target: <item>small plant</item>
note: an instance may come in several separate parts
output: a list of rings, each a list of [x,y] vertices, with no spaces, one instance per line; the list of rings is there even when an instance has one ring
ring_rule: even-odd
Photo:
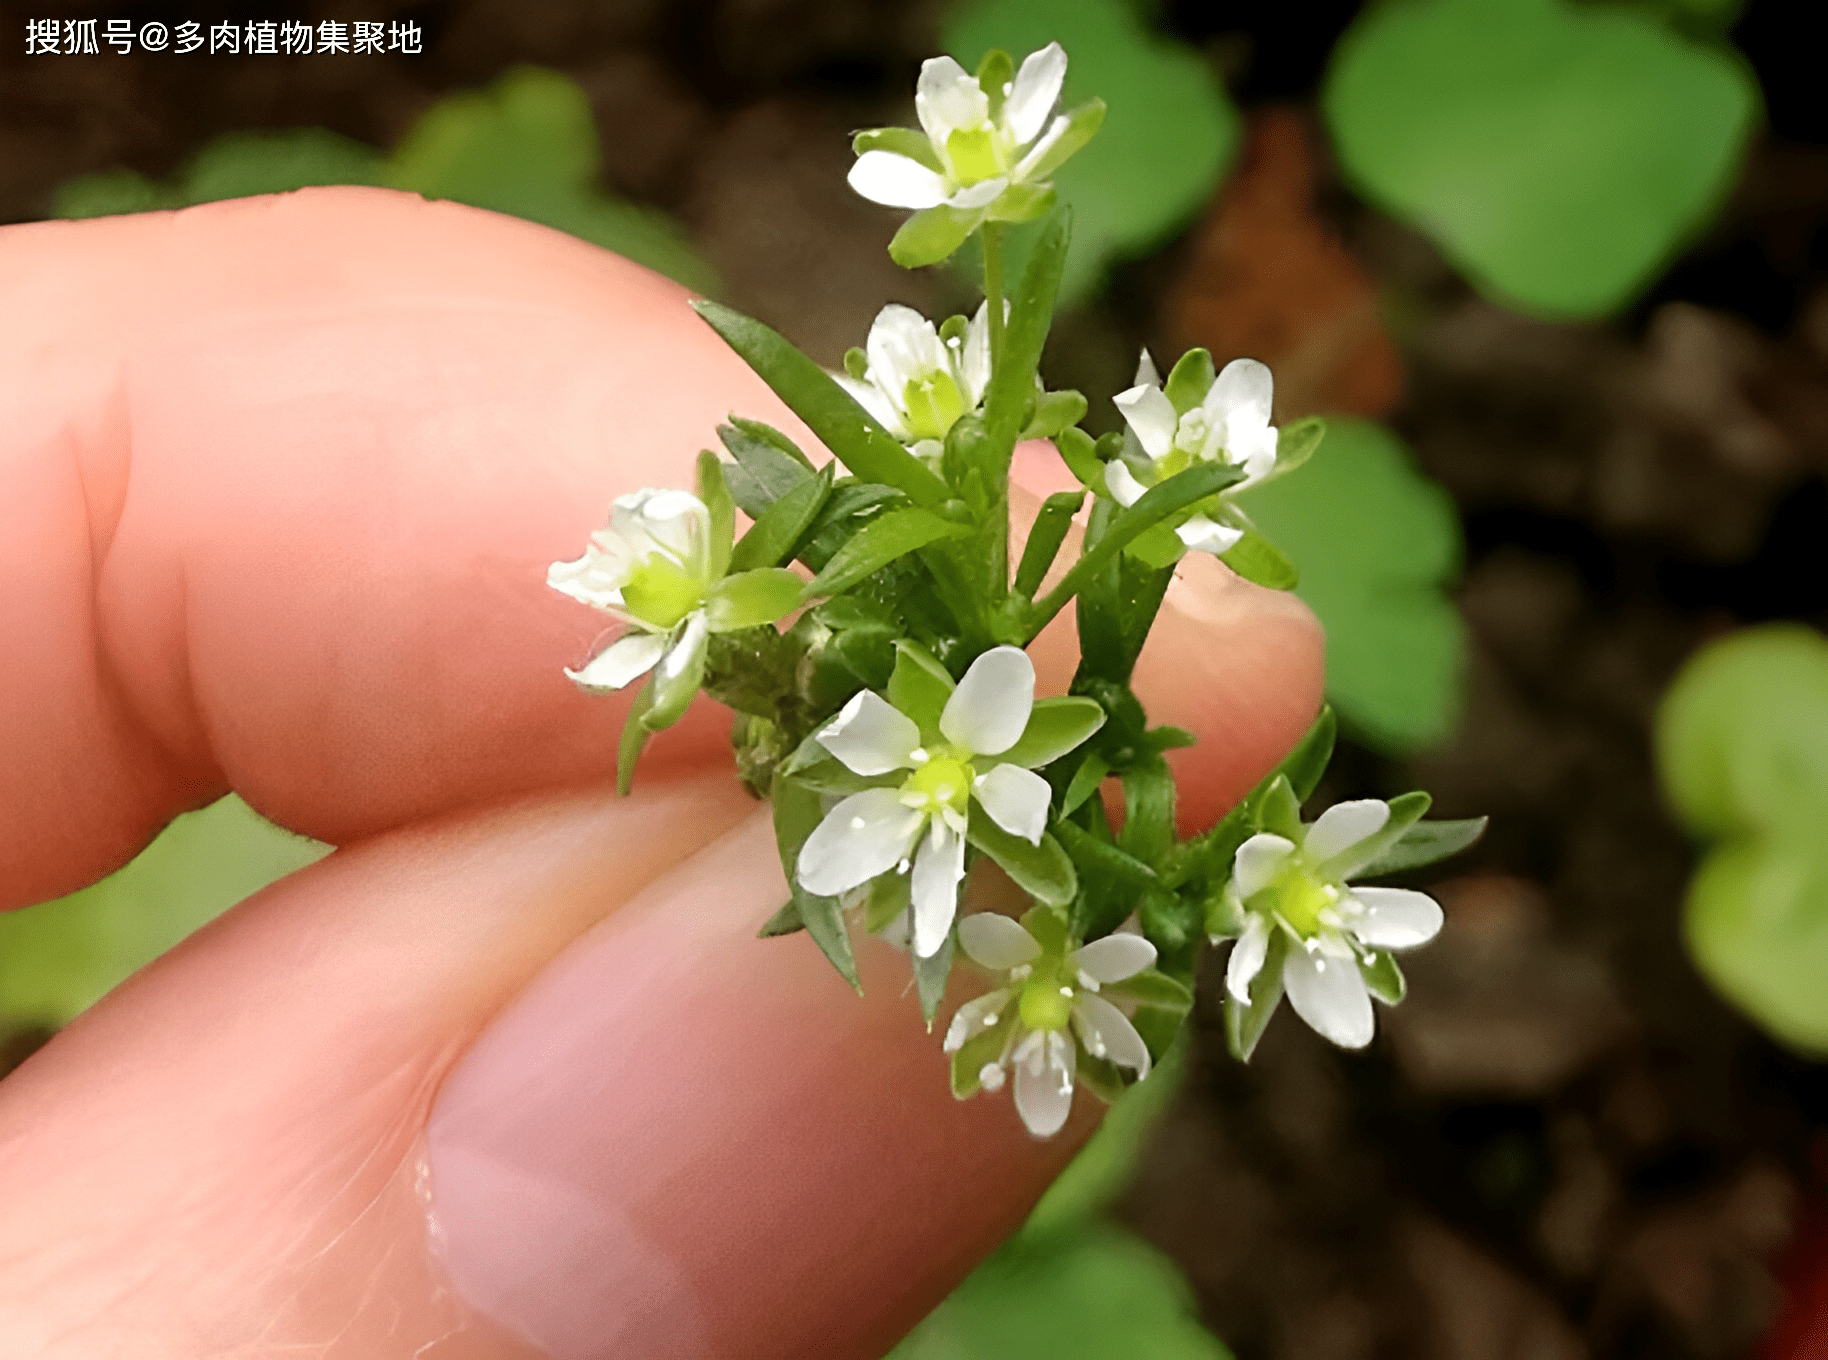
[[[1062,1127],[1078,1085],[1110,1100],[1160,1060],[1188,1011],[1199,950],[1234,939],[1225,1003],[1234,1053],[1246,1058],[1286,989],[1299,1015],[1334,1042],[1357,1048],[1372,1038],[1371,997],[1394,1005],[1404,988],[1392,951],[1424,944],[1441,926],[1440,908],[1422,893],[1347,882],[1427,864],[1470,843],[1482,822],[1422,823],[1427,795],[1341,804],[1304,826],[1299,813],[1332,753],[1333,718],[1326,712],[1287,761],[1211,831],[1178,838],[1175,782],[1163,752],[1194,740],[1182,729],[1151,725],[1130,677],[1179,559],[1203,551],[1264,586],[1290,588],[1295,569],[1241,509],[1235,493],[1294,471],[1322,442],[1321,421],[1272,426],[1272,374],[1259,362],[1187,352],[1162,376],[1145,353],[1133,387],[1115,397],[1127,431],[1095,440],[1081,429],[1084,395],[1047,389],[1037,370],[1066,262],[1071,227],[1050,176],[1098,130],[1102,102],[1056,112],[1068,57],[1056,42],[1016,62],[996,49],[971,74],[947,56],[925,62],[915,100],[921,126],[860,132],[851,184],[871,200],[914,211],[890,247],[904,267],[938,264],[974,238],[982,264],[983,306],[937,324],[902,306],[887,307],[839,374],[828,373],[766,326],[710,301],[696,308],[836,456],[820,466],[780,430],[738,417],[719,430],[726,456],[701,452],[694,491],[645,489],[619,499],[580,559],[553,564],[549,583],[625,625],[620,637],[570,676],[593,692],[640,686],[623,735],[618,784],[627,792],[647,736],[676,722],[700,690],[734,710],[735,767],[750,791],[770,801],[790,897],[762,934],[807,933],[855,987],[850,931],[865,929],[903,944],[930,1029],[960,953],[994,980],[942,1030],[958,1097],[1011,1084],[1018,1113],[1037,1138]],[[1017,442],[1049,439],[1081,487],[1045,500],[1011,564],[1009,470]],[[1026,647],[1069,604],[1076,610],[1082,658],[1067,695],[1039,695]],[[1032,901],[1022,919],[963,911],[962,884],[982,860],[994,861]],[[1043,222],[1020,279],[1005,280],[1005,224]],[[1101,794],[1115,780],[1125,812],[1115,823]]]

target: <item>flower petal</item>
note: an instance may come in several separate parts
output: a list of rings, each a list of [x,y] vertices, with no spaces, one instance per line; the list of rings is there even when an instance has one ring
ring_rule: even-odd
[[[871,380],[900,405],[900,395],[911,381],[926,378],[948,367],[947,356],[934,324],[919,312],[904,305],[891,303],[883,307],[873,322],[865,344]]]
[[[1117,395],[1113,400],[1145,450],[1151,458],[1161,458],[1171,449],[1179,418],[1172,405],[1161,388],[1142,383]]]
[[[1176,534],[1189,550],[1207,552],[1217,556],[1227,552],[1241,540],[1244,533],[1243,529],[1220,523],[1201,513],[1192,516],[1176,529]]]
[[[1009,988],[1001,988],[962,1004],[951,1021],[943,1044],[943,1051],[950,1053],[955,1052],[977,1033],[994,1026],[1014,994]],[[961,943],[965,923],[961,921]]]
[[[1407,949],[1425,944],[1438,934],[1444,922],[1443,910],[1435,899],[1419,891],[1398,888],[1354,886],[1349,893],[1365,910],[1364,915],[1350,923],[1350,929],[1361,941],[1370,946],[1394,949]]]
[[[943,147],[954,129],[975,127],[988,117],[988,101],[975,79],[949,55],[924,60],[918,81],[915,101],[916,109],[924,130],[936,147]]]
[[[1209,412],[1224,415],[1228,426],[1246,421],[1258,425],[1268,425],[1273,403],[1273,376],[1267,366],[1253,359],[1241,358],[1228,363],[1219,373],[1203,404]]]
[[[1354,959],[1342,959],[1297,948],[1291,950],[1284,966],[1284,984],[1294,1010],[1319,1034],[1345,1049],[1365,1048],[1373,1036],[1375,1023],[1369,994]]]
[[[666,650],[667,637],[664,633],[628,633],[594,657],[580,670],[566,670],[566,675],[582,688],[595,692],[611,692],[619,690],[654,667]]]
[[[989,816],[1004,830],[1027,841],[1030,845],[1038,845],[1047,823],[1052,793],[1051,787],[1043,777],[1018,765],[1005,763],[997,765],[973,781],[973,792]]]
[[[656,546],[676,561],[693,576],[701,580],[708,574],[707,558],[710,535],[710,515],[708,507],[696,495],[682,490],[666,489],[646,494],[637,511],[641,527]]]
[[[1047,1138],[1058,1132],[1070,1114],[1076,1065],[1076,1049],[1071,1039],[1058,1030],[1034,1033],[1018,1050],[1016,1062],[1015,1101],[1018,1112],[1031,1135],[1037,1138]]]
[[[998,198],[1009,185],[1006,177],[999,176],[975,182],[956,191],[945,200],[949,207],[962,211],[973,211],[986,208]]]
[[[1390,812],[1388,804],[1378,799],[1362,799],[1337,804],[1327,808],[1307,830],[1304,839],[1304,850],[1309,860],[1318,865],[1332,859],[1351,847],[1382,830],[1389,820]]]
[[[852,379],[848,374],[834,373],[833,378],[854,400],[880,424],[899,440],[906,440],[910,435],[902,410],[873,381]]]
[[[1249,987],[1261,970],[1266,958],[1270,933],[1267,920],[1260,914],[1252,912],[1248,915],[1243,933],[1233,947],[1227,966],[1226,987],[1230,995],[1241,1004],[1250,1005]]]
[[[1134,1071],[1139,1079],[1147,1076],[1151,1065],[1151,1058],[1146,1044],[1127,1016],[1109,1002],[1094,994],[1081,993],[1075,1001],[1072,1013],[1074,1027],[1088,1051],[1093,1055]]]
[[[1144,493],[1146,489],[1122,459],[1117,457],[1105,465],[1106,490],[1118,504],[1127,507],[1134,504]]]
[[[867,199],[886,206],[913,209],[931,208],[945,201],[949,192],[947,181],[941,176],[910,158],[888,151],[873,150],[865,152],[852,166],[847,177],[852,189]]]
[[[901,804],[895,789],[870,789],[845,797],[824,817],[802,846],[795,868],[799,883],[806,891],[822,896],[834,896],[895,868],[913,847],[926,816]]]
[[[1113,983],[1132,977],[1153,965],[1157,956],[1156,948],[1140,935],[1120,931],[1091,942],[1076,950],[1068,959],[1072,966],[1098,983]]]
[[[1004,644],[984,652],[970,665],[942,712],[939,726],[946,739],[980,755],[998,755],[1013,746],[1025,729],[1033,707],[1035,674],[1032,662],[1022,649]]]
[[[1247,839],[1236,852],[1232,885],[1241,899],[1248,899],[1271,883],[1295,848],[1292,842],[1280,836],[1260,832]]]
[[[1005,971],[1033,961],[1041,952],[1041,947],[1031,934],[1012,918],[995,912],[984,911],[970,914],[959,921],[958,936],[960,946],[973,961],[988,969]]]
[[[970,321],[957,368],[959,383],[969,408],[975,410],[982,399],[991,375],[989,341],[988,302],[982,304]]]
[[[944,943],[957,910],[958,886],[964,875],[965,838],[936,816],[931,821],[928,835],[915,854],[912,876],[912,906],[914,914],[914,953],[923,959],[935,955]]]
[[[915,722],[872,691],[863,689],[848,702],[838,716],[817,733],[819,743],[855,774],[871,776],[910,766],[910,755],[920,744],[920,731]]]
[[[1025,145],[1038,135],[1059,97],[1068,64],[1067,54],[1057,41],[1028,55],[1016,75],[1002,111],[1002,120],[1016,146]]]

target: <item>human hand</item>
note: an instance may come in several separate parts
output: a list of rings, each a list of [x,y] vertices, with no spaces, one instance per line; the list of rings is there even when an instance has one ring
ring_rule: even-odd
[[[544,586],[546,564],[575,554],[614,496],[642,485],[688,485],[693,457],[730,409],[800,429],[667,283],[570,238],[506,218],[373,190],[323,190],[156,215],[0,231],[0,550],[5,646],[0,652],[0,909],[60,895],[119,867],[171,817],[233,788],[277,823],[338,845],[334,855],[258,895],[129,981],[0,1084],[0,1355],[458,1357],[551,1356],[876,1358],[1016,1222],[1096,1120],[1089,1099],[1055,1142],[1035,1145],[993,1095],[959,1105],[886,945],[859,944],[867,998],[852,996],[807,941],[752,939],[785,894],[766,818],[731,777],[724,716],[707,701],[649,747],[636,797],[614,797],[615,744],[626,702],[579,695],[560,672],[584,658],[601,620]],[[1299,605],[1195,556],[1184,563],[1137,674],[1154,719],[1195,729],[1200,745],[1175,754],[1186,819],[1207,823],[1265,772],[1311,720],[1321,689],[1319,632]],[[1034,646],[1043,693],[1064,690],[1075,651],[1060,627]]]

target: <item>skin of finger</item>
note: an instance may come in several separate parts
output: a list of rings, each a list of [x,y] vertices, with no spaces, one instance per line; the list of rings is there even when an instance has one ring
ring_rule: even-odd
[[[470,1040],[550,956],[749,807],[721,770],[685,786],[654,780],[627,803],[596,795],[408,828],[347,849],[251,901],[120,989],[0,1086],[0,1319],[0,1353],[92,1355],[131,1335],[140,1355],[197,1355],[201,1346],[316,1345],[327,1355],[403,1354],[434,1341],[446,1357],[511,1353],[427,1263],[414,1149],[433,1092]],[[804,938],[761,944],[751,937],[781,891],[764,838],[722,875],[715,901],[736,905],[703,948],[705,975],[654,1000],[653,1026],[692,1036],[707,1014],[737,1016],[759,1047],[718,1049],[737,1096],[760,1103],[793,1097],[821,1136],[792,1119],[694,1123],[689,1102],[649,1132],[704,1151],[706,1199],[666,1203],[667,1254],[694,1284],[697,1307],[721,1335],[740,1314],[759,1335],[816,1327],[856,1341],[858,1357],[916,1317],[1016,1220],[1087,1127],[1089,1101],[1063,1138],[1041,1148],[1025,1140],[1005,1102],[951,1103],[932,1039],[921,1030],[899,976],[874,957],[863,1002],[841,987]],[[901,1165],[948,1165],[966,1135],[1000,1151],[954,1183],[944,1212],[903,1210],[880,1154],[887,1137]],[[1220,638],[1270,696],[1305,673],[1312,632],[1251,628]],[[704,891],[655,887],[638,918],[647,955],[665,956],[668,922],[696,940]],[[1299,732],[1301,724],[1214,752],[1228,798],[1247,787]],[[794,1288],[757,1296],[749,1266],[761,1254],[824,1284],[810,1313]],[[842,1169],[818,1186],[779,1177],[782,1160],[806,1144],[827,1145]],[[868,1106],[832,1074],[832,1064],[897,1075]],[[852,1208],[871,1224],[878,1250],[859,1256],[857,1218],[818,1229],[817,1206]],[[783,1242],[733,1234],[732,1225],[796,1225]],[[806,1087],[805,1036],[826,1061]],[[1059,689],[1066,676],[1044,657],[1042,688]],[[917,1111],[920,1147],[894,1141]],[[677,871],[702,885],[702,865]]]
[[[818,449],[788,412],[689,309],[683,289],[576,239],[511,218],[381,190],[321,189],[136,217],[0,228],[0,525],[1,697],[16,720],[0,734],[0,909],[78,888],[125,861],[171,816],[233,787],[280,824],[334,843],[479,799],[587,778],[611,764],[625,700],[581,696],[561,673],[587,659],[607,620],[543,585],[548,563],[578,555],[615,496],[643,485],[691,485],[693,458],[732,408],[775,422]],[[723,726],[704,705],[654,744],[653,760],[687,765],[722,756]]]

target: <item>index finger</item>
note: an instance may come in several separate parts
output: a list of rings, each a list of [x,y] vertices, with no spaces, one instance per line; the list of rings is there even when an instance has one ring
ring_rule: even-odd
[[[602,621],[544,587],[546,564],[577,552],[614,495],[644,484],[689,485],[692,458],[732,407],[797,428],[771,395],[692,315],[679,288],[601,250],[513,219],[380,191],[335,189],[213,205],[175,214],[6,228],[0,235],[0,373],[0,574],[10,585],[0,606],[0,703],[17,716],[0,737],[0,908],[76,888],[125,860],[170,816],[233,787],[274,821],[332,843],[483,798],[593,777],[611,766],[623,703],[587,699],[559,671],[582,661]],[[723,734],[707,711],[656,744],[661,761],[715,752]]]

